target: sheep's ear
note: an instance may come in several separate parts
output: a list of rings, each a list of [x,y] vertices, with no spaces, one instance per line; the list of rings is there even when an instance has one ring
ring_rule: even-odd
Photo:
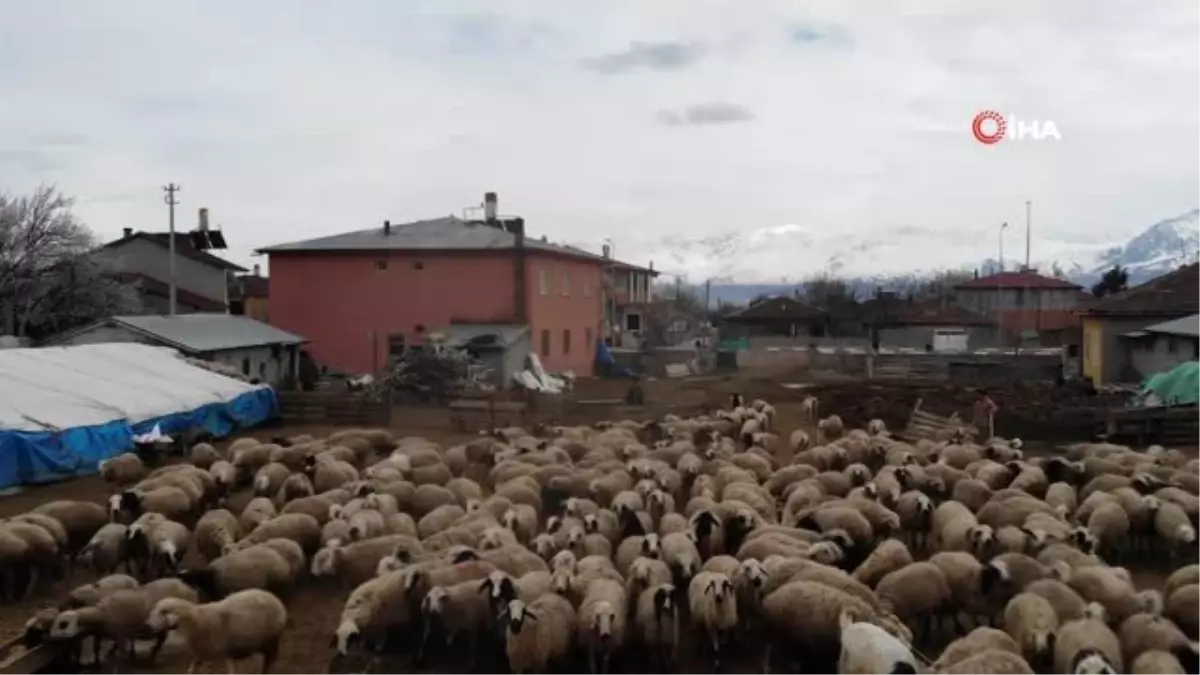
[[[490,590],[491,580],[485,578],[480,584],[478,590],[479,593],[484,593]]]
[[[705,592],[707,594],[711,594],[713,591],[715,587],[715,579],[714,581],[710,581],[706,587]]]

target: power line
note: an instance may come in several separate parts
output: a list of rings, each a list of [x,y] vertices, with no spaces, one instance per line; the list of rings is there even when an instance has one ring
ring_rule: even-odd
[[[164,200],[169,208],[169,314],[173,316],[177,313],[177,288],[176,265],[175,216],[175,207],[178,203],[175,197],[176,193],[182,188],[172,182],[162,188],[166,193]]]

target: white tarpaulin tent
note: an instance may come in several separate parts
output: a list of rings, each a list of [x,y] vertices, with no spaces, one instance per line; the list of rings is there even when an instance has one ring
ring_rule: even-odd
[[[107,343],[90,345],[0,350],[0,488],[15,482],[32,482],[49,466],[49,473],[94,470],[94,462],[130,448],[134,434],[147,432],[157,425],[167,434],[200,427],[222,437],[234,427],[254,425],[275,414],[275,395],[269,387],[251,384],[190,364],[173,349],[134,343]]]

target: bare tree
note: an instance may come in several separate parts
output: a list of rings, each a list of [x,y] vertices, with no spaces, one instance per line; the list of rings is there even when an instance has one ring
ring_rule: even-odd
[[[845,281],[826,274],[820,274],[809,278],[804,281],[801,299],[808,304],[817,307],[827,309],[834,305],[854,301],[854,295]]]
[[[52,186],[42,185],[30,195],[17,197],[0,192],[0,328],[2,332],[38,338],[116,313],[137,311],[138,299],[132,288],[122,283],[103,265],[88,255],[94,245],[93,233],[71,213],[72,200]]]

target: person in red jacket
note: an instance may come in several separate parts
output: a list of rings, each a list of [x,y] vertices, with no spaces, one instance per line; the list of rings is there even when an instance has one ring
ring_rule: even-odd
[[[986,391],[981,389],[979,392],[979,398],[974,406],[974,423],[976,428],[981,430],[987,429],[989,437],[994,435],[994,431],[992,425],[992,420],[999,407]]]

